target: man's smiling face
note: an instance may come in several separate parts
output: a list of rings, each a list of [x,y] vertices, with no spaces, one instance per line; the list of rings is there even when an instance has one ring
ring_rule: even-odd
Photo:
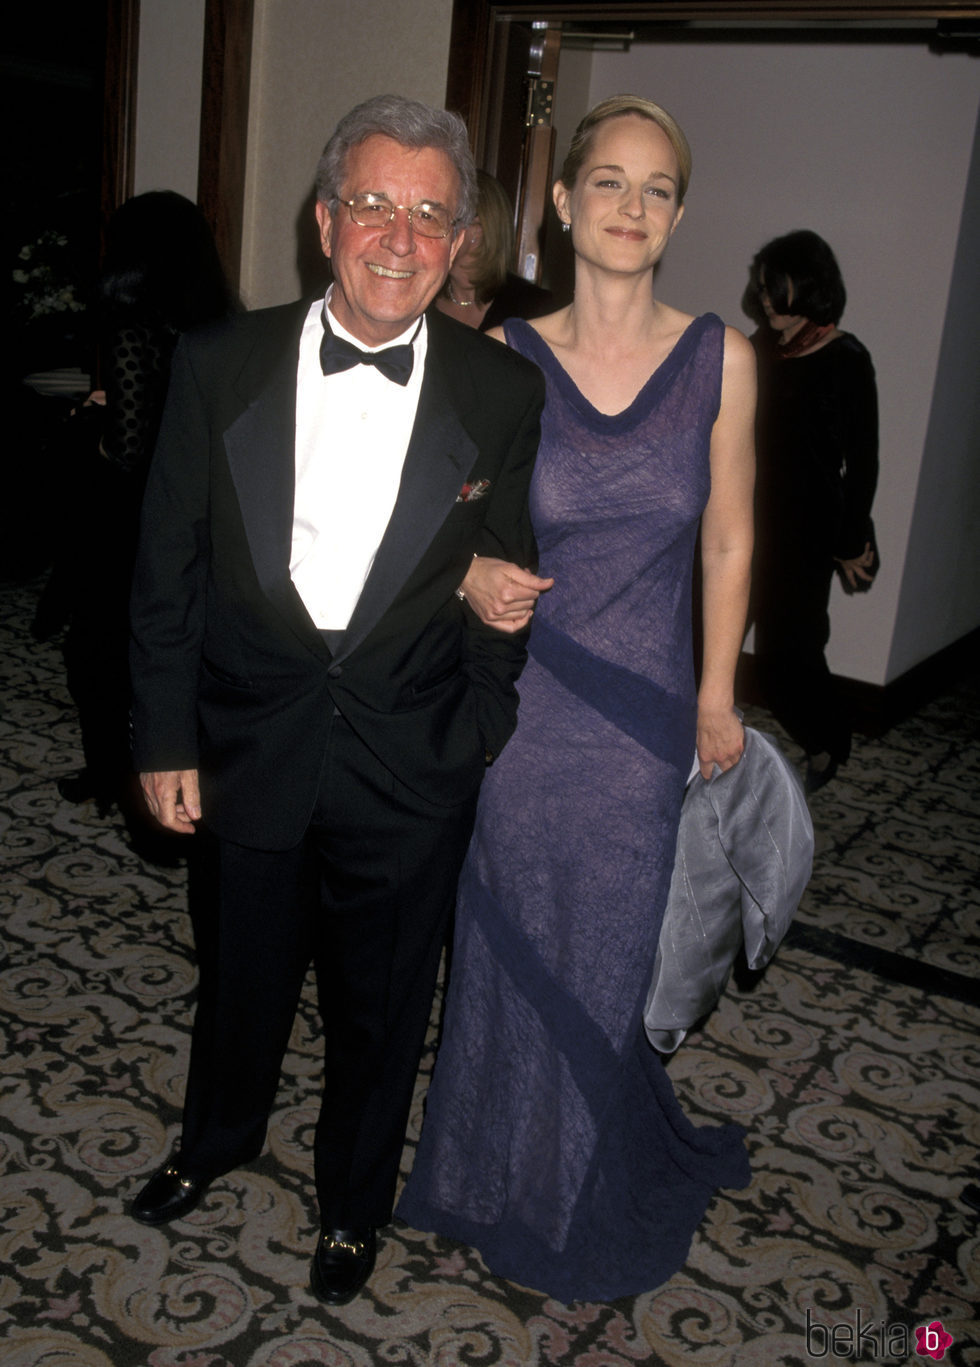
[[[316,211],[324,254],[331,260],[335,282],[330,307],[340,324],[367,346],[381,346],[405,331],[440,291],[463,236],[454,231],[444,238],[424,238],[413,231],[405,208],[397,208],[391,222],[380,228],[355,225],[346,204],[339,204],[333,215],[327,205],[318,201]],[[436,148],[409,149],[386,135],[373,134],[349,152],[342,194],[344,201],[364,192],[385,195],[393,205],[413,206],[423,201],[444,206],[455,216],[460,191],[457,174],[447,154]]]

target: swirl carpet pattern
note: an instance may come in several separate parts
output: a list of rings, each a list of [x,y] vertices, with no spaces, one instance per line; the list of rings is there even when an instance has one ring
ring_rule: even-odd
[[[311,983],[294,1028],[265,1154],[256,1164],[216,1181],[201,1207],[173,1226],[149,1230],[126,1217],[126,1203],[168,1152],[177,1132],[196,981],[181,850],[131,832],[120,815],[64,802],[55,781],[80,766],[79,740],[56,639],[38,643],[29,632],[39,584],[0,586],[3,698],[0,726],[0,834],[3,852],[0,992],[0,1357],[5,1367],[547,1367],[636,1367],[766,1367],[840,1361],[980,1363],[980,1238],[978,1234],[980,883],[980,688],[969,679],[879,740],[860,738],[842,776],[812,800],[818,847],[814,876],[792,930],[766,973],[732,983],[719,1007],[668,1064],[683,1106],[695,1121],[737,1120],[748,1129],[752,1186],[714,1199],[682,1271],[659,1289],[615,1304],[564,1304],[490,1276],[472,1250],[397,1224],[385,1231],[369,1291],[340,1311],[320,1306],[306,1284],[317,1227],[309,1152],[320,1064],[318,1019]],[[434,1053],[436,1011],[403,1160],[409,1167]],[[752,711],[752,724],[778,734],[767,714]]]

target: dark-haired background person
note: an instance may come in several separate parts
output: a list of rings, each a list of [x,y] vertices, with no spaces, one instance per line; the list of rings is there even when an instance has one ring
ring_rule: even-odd
[[[73,420],[78,429],[70,515],[71,535],[52,575],[65,597],[69,626],[64,647],[68,686],[79,713],[84,769],[57,782],[61,796],[74,803],[94,798],[103,812],[121,796],[131,770],[129,738],[129,600],[143,488],[164,405],[174,349],[180,334],[230,316],[239,305],[225,277],[209,227],[199,207],[175,191],[147,191],[123,203],[110,220],[96,299],[104,390],[94,393]]]
[[[824,656],[830,630],[828,607],[831,584],[836,569],[847,592],[868,587],[878,567],[870,515],[878,476],[878,411],[874,369],[867,349],[852,335],[838,328],[847,297],[838,264],[829,245],[815,232],[800,229],[767,243],[753,258],[743,307],[761,326],[752,339],[760,362],[757,428],[756,536],[751,613],[755,623],[755,651],[762,690],[774,714],[806,754],[806,788],[812,793],[830,781],[851,752],[851,724]]]
[[[444,288],[436,302],[439,309],[469,326],[485,332],[501,325],[509,317],[538,318],[554,307],[550,292],[512,272],[514,245],[513,209],[503,185],[488,173],[478,169],[477,215],[467,227]]]
[[[514,728],[525,641],[482,625],[455,593],[474,555],[503,554],[527,565],[534,555],[526,497],[538,441],[544,382],[537,368],[498,343],[430,309],[475,209],[475,173],[464,123],[455,115],[391,95],[366,100],[340,121],[318,165],[316,216],[334,278],[326,296],[242,316],[180,343],[145,498],[133,599],[134,750],[148,806],[167,829],[188,835],[201,823],[218,875],[214,900],[199,905],[195,928],[200,977],[180,1146],[133,1201],[132,1216],[151,1226],[182,1217],[200,1203],[213,1179],[255,1158],[261,1150],[305,973],[315,964],[324,1037],[324,1079],[312,1154],[321,1229],[311,1265],[311,1289],[327,1304],[345,1304],[362,1289],[375,1263],[377,1229],[391,1218],[400,1156],[443,943],[488,756],[499,755]]]

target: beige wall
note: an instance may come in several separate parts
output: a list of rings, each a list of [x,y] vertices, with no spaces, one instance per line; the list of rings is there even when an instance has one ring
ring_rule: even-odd
[[[196,201],[198,168],[202,64],[205,0],[141,0],[140,7],[134,194],[157,189],[172,189]]]
[[[316,232],[308,199],[317,161],[327,138],[339,118],[362,99],[392,91],[441,106],[445,93],[452,5],[450,0],[256,0],[241,290],[250,308],[294,299],[300,292],[298,257],[301,234]]]
[[[916,494],[913,521],[904,562],[897,630],[893,639],[889,673],[892,678],[973,629],[980,618],[980,538],[977,534],[980,518],[980,348],[977,338],[976,321],[980,286],[980,120],[978,116],[976,137],[937,368],[925,445]]]
[[[966,578],[976,563],[975,534],[960,517],[941,525],[941,509],[953,510],[933,485],[977,496],[976,337],[964,337],[975,381],[953,387],[940,372],[940,349],[946,326],[980,98],[980,61],[964,53],[936,54],[922,42],[692,43],[635,46],[630,54],[596,53],[592,60],[589,103],[626,89],[656,98],[679,119],[693,145],[694,169],[685,215],[657,278],[659,297],[691,312],[715,311],[732,325],[752,329],[739,307],[750,257],[769,238],[798,227],[814,228],[830,242],[838,256],[850,297],[843,323],[868,346],[876,366],[881,410],[881,478],[874,512],[884,566],[871,594],[849,599],[834,587],[829,661],[834,672],[880,685],[980,624],[980,577]],[[930,576],[918,594],[903,593],[904,565],[919,501],[929,500],[932,560],[918,567]],[[942,380],[945,443],[923,471],[923,456],[936,386]],[[976,245],[970,258],[963,257],[957,295],[980,288]]]

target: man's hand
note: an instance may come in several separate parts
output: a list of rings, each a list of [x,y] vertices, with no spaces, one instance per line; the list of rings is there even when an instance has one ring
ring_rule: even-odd
[[[464,597],[483,622],[502,631],[513,633],[520,630],[530,622],[538,597],[553,586],[554,580],[541,578],[514,564],[491,557],[474,557],[461,587]]]
[[[201,816],[198,774],[196,768],[192,770],[148,772],[140,773],[140,783],[148,809],[161,826],[177,834],[193,834],[196,828],[195,823]]]

